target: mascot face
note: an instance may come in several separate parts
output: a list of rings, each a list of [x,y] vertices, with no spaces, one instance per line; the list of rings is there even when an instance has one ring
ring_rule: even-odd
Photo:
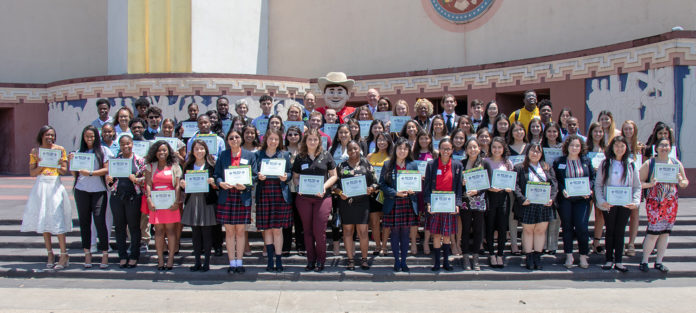
[[[324,99],[327,106],[336,110],[337,111],[341,110],[344,107],[350,96],[345,88],[341,86],[331,86],[324,89]]]

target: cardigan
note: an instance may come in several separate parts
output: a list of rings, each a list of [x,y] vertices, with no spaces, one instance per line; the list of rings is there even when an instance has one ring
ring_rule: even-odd
[[[384,199],[382,211],[385,215],[386,214],[390,213],[394,206],[396,201],[396,178],[397,172],[395,165],[392,171],[388,171],[382,170],[381,174],[379,178],[379,185],[384,194]],[[416,197],[417,193],[408,196],[410,199],[414,210],[414,214],[418,215],[418,202]],[[419,166],[414,162],[408,162],[406,165],[406,170],[413,170],[417,171]],[[397,161],[395,160],[387,160],[383,168],[392,163]],[[386,179],[387,175],[391,175],[391,182],[387,183]]]
[[[218,204],[224,204],[228,196],[228,190],[220,188],[220,183],[224,182],[225,177],[224,175],[224,171],[231,163],[231,150],[227,149],[219,153],[214,172],[215,183],[220,189],[218,200]],[[257,181],[256,158],[255,154],[245,149],[241,149],[240,165],[250,165],[252,174],[252,184]],[[242,203],[245,206],[251,206],[251,185],[248,185],[245,190],[241,191]]]
[[[558,193],[557,197],[560,201],[560,199],[565,198],[562,193],[565,189],[565,181],[567,170],[567,156],[562,156],[554,161],[553,167],[555,176],[557,180],[558,184]],[[591,163],[590,159],[585,156],[580,156],[580,162],[582,166],[583,173],[583,177],[589,177],[590,190],[593,190],[595,181],[596,172]],[[583,198],[581,197],[571,197],[568,199],[579,198]]]
[[[520,163],[516,165],[515,164],[514,169],[517,173],[517,183],[514,192],[517,202],[521,207],[527,199],[525,196],[526,185],[527,185],[529,178],[529,171],[524,169],[524,163]],[[555,172],[552,170],[551,166],[547,164],[549,168],[543,171],[546,176],[546,182],[550,183],[551,187],[550,195],[550,199],[555,200],[557,196],[558,190],[558,184],[555,176]],[[540,160],[540,165],[542,162]]]
[[[430,204],[431,196],[433,189],[435,189],[436,183],[438,166],[440,162],[440,157],[430,161],[429,160],[426,170],[423,199],[425,204]],[[455,195],[455,205],[461,208],[463,202],[462,199],[462,192],[463,188],[462,183],[462,179],[463,167],[462,163],[451,158],[451,169],[453,177],[452,184],[453,184],[452,189]]]
[[[636,169],[631,163],[627,163],[627,170],[628,172],[622,186],[632,187],[632,203],[637,206],[640,206],[641,196],[641,188],[642,190],[640,179]],[[604,182],[604,178],[603,167],[605,162],[610,161],[609,159],[605,159],[600,165],[598,170],[596,172],[596,177],[594,187],[595,198],[597,203],[596,206],[601,210],[608,211],[602,207],[602,204],[606,202],[606,186]]]

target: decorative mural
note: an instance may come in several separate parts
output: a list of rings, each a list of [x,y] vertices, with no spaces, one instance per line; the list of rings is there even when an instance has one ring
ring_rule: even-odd
[[[441,17],[450,22],[457,23],[466,23],[470,22],[484,14],[490,7],[493,4],[494,0],[429,0],[435,10]]]

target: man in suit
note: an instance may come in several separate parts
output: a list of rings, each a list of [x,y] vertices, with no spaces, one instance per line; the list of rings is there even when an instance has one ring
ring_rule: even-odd
[[[147,110],[145,114],[147,118],[147,128],[143,134],[143,137],[148,140],[153,140],[160,131],[160,127],[162,120],[162,110],[158,107],[154,106],[150,106]]]
[[[450,94],[445,94],[442,99],[441,105],[442,105],[444,111],[441,114],[445,121],[445,125],[448,133],[457,127],[457,121],[459,117],[455,113],[455,109],[457,105],[457,102],[454,95]],[[431,120],[432,123],[432,117]]]

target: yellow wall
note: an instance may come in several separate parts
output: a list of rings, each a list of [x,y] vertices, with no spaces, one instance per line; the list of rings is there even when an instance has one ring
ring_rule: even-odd
[[[128,73],[191,72],[191,0],[129,0],[128,5]]]

